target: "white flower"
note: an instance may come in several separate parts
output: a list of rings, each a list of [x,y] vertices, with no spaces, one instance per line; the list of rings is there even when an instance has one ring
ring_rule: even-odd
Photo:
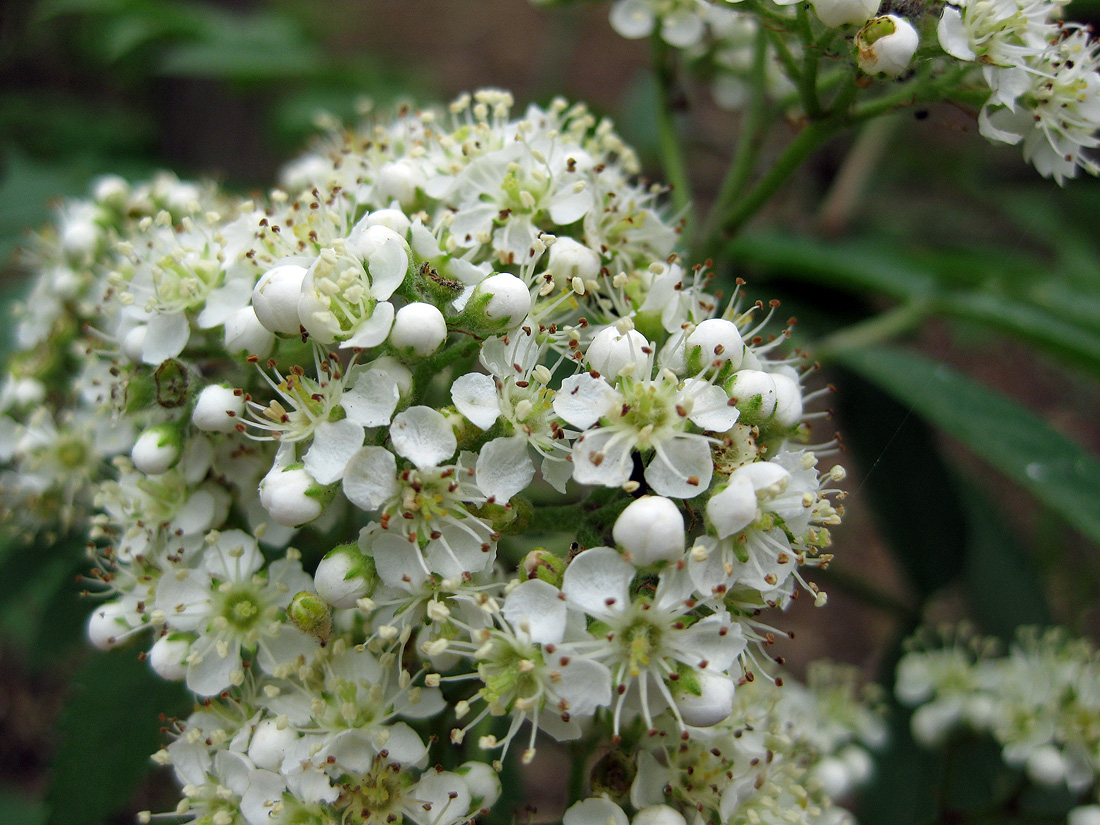
[[[982,109],[979,118],[979,130],[988,139],[1009,143],[1022,142],[1024,155],[1044,177],[1053,177],[1061,184],[1082,169],[1092,174],[1100,174],[1100,164],[1081,150],[1100,146],[1096,133],[1100,123],[1100,48],[1090,41],[1087,32],[1075,28],[1040,55],[1028,60],[1025,69],[989,69],[992,78],[1007,76],[1013,77],[1011,96],[993,95]]]
[[[869,74],[881,73],[890,76],[898,76],[907,70],[919,43],[919,35],[911,23],[904,18],[894,15],[884,15],[871,20],[857,33],[856,40],[858,62],[861,70]]]
[[[201,695],[211,696],[243,680],[242,649],[258,651],[256,664],[268,670],[278,663],[313,650],[317,643],[281,621],[282,611],[295,593],[312,588],[310,580],[296,560],[284,559],[270,564],[263,575],[258,575],[264,563],[254,539],[241,531],[232,530],[217,534],[204,553],[201,567],[189,570],[178,570],[165,575],[157,588],[156,607],[163,614],[168,629],[196,634],[186,659],[188,688]]]
[[[735,424],[738,414],[723,390],[705,381],[692,379],[681,382],[664,369],[655,380],[638,380],[622,376],[614,386],[585,372],[566,379],[554,400],[554,409],[566,422],[585,430],[573,444],[574,479],[583,484],[619,486],[629,481],[633,466],[633,450],[654,454],[646,467],[645,478],[656,493],[667,497],[692,498],[708,488],[713,470],[709,436],[688,430],[689,424],[714,432],[725,432]]]
[[[746,642],[740,628],[724,613],[714,613],[690,624],[683,620],[695,605],[686,595],[690,587],[677,572],[661,574],[653,597],[633,596],[629,590],[637,569],[609,547],[588,549],[574,558],[566,570],[562,590],[572,606],[608,627],[603,637],[576,646],[590,658],[610,666],[619,698],[614,707],[613,726],[618,730],[627,688],[636,686],[644,720],[651,729],[653,712],[667,706],[678,714],[672,690],[680,688],[694,692],[701,689],[690,681],[697,670],[724,674],[744,651]]]

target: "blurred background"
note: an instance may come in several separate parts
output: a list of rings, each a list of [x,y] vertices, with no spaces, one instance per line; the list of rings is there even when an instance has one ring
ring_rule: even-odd
[[[837,562],[817,579],[831,594],[824,612],[802,600],[785,622],[798,634],[781,652],[797,675],[819,655],[851,663],[884,682],[899,641],[921,622],[967,618],[1003,637],[1021,623],[1058,622],[1095,639],[1100,633],[1100,419],[1100,188],[1094,180],[1073,181],[1062,191],[1021,161],[1017,147],[994,148],[977,135],[975,112],[944,106],[903,112],[827,146],[728,250],[717,274],[748,279],[750,298],[783,298],[782,317],[797,316],[796,345],[840,352],[844,338],[919,296],[931,299],[926,313],[897,322],[896,336],[912,344],[900,361],[833,358],[817,381],[838,387],[828,404],[838,413],[814,433],[819,442],[839,431],[847,449],[835,459],[849,467],[847,518],[835,535]],[[214,178],[235,192],[263,192],[322,124],[406,101],[436,103],[481,86],[507,87],[521,106],[563,94],[613,118],[654,179],[661,180],[653,108],[657,99],[645,41],[624,41],[607,25],[607,2],[572,2],[541,9],[523,0],[292,0],[200,2],[177,0],[5,0],[0,6],[0,302],[13,301],[25,286],[17,248],[63,197],[81,196],[95,176],[110,172],[137,180],[165,167],[186,178]],[[88,563],[75,551],[58,563],[49,547],[26,552],[9,542],[0,551],[0,822],[15,824],[133,822],[134,811],[174,809],[177,790],[166,775],[147,775],[145,757],[161,740],[144,715],[181,709],[181,694],[150,682],[131,650],[96,656],[85,650],[81,628],[91,605],[78,599],[74,577]],[[731,153],[739,118],[712,105],[705,86],[684,75],[674,97],[696,201],[704,211]],[[769,134],[764,154],[775,153],[798,127],[783,122]],[[561,812],[552,794],[531,800],[546,821]],[[1072,6],[1078,20],[1097,13],[1092,0]],[[868,822],[876,820],[873,801],[863,803]],[[117,739],[133,740],[118,754]]]

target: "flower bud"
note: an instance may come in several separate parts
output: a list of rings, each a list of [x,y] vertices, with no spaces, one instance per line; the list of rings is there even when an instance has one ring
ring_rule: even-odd
[[[647,377],[649,363],[647,350],[651,351],[652,347],[647,339],[639,332],[631,328],[622,334],[614,325],[603,329],[594,337],[586,352],[586,359],[592,368],[613,382],[619,375],[625,375],[635,378]]]
[[[632,820],[630,825],[686,825],[686,819],[681,813],[670,806],[662,804],[649,805],[637,812]]]
[[[132,449],[131,458],[136,468],[147,475],[161,475],[176,464],[182,452],[182,439],[179,427],[174,423],[164,423],[147,428],[137,439]]]
[[[186,659],[191,647],[191,638],[184,634],[169,634],[156,640],[149,652],[147,660],[152,668],[160,677],[170,681],[180,681],[186,676],[187,668]]]
[[[815,12],[821,21],[829,28],[836,28],[846,24],[860,25],[867,21],[879,10],[880,0],[810,0]]]
[[[437,307],[429,303],[413,302],[397,311],[389,336],[389,343],[402,355],[409,357],[423,358],[436,352],[446,340],[448,335],[447,325],[443,315]]]
[[[332,549],[320,562],[315,573],[314,582],[319,596],[330,605],[337,608],[351,608],[356,606],[358,600],[372,595],[379,581],[376,571],[373,557],[364,554],[356,544],[345,544]]]
[[[471,797],[471,812],[489,808],[495,803],[500,796],[502,788],[498,774],[487,763],[475,761],[469,761],[458,767],[456,771],[463,779],[469,789]]]
[[[297,263],[285,263],[273,267],[260,278],[252,293],[252,306],[259,321],[269,332],[291,335],[299,334],[301,327],[298,311],[298,305],[307,268]]]
[[[802,394],[801,388],[795,380],[782,373],[773,373],[772,377],[776,391],[776,409],[772,420],[780,427],[785,429],[797,426],[801,421],[803,413]]]
[[[244,394],[224,385],[209,385],[200,392],[192,416],[192,422],[195,427],[203,431],[229,433],[234,431],[244,412]]]
[[[131,630],[128,620],[128,613],[124,606],[118,601],[113,601],[102,605],[93,611],[89,617],[88,626],[88,636],[93,645],[101,650],[108,650],[114,647]]]
[[[531,308],[531,299],[528,287],[519,277],[506,273],[496,273],[481,280],[474,289],[464,309],[464,315],[470,324],[478,331],[493,332],[502,332],[516,327],[526,318]]]
[[[680,511],[670,499],[658,496],[644,496],[634,501],[623,510],[613,526],[613,536],[616,543],[624,549],[627,559],[640,568],[660,562],[670,562],[682,557],[685,547],[684,521]]]
[[[333,627],[331,609],[329,605],[321,598],[317,594],[306,591],[301,591],[294,596],[287,608],[287,617],[291,624],[303,633],[315,637],[323,644],[327,642],[331,635]]]
[[[833,756],[826,756],[817,762],[812,769],[812,775],[820,783],[825,794],[832,799],[837,799],[847,794],[851,790],[853,785],[852,778],[847,767],[843,761]]]
[[[523,560],[522,565],[528,579],[539,579],[559,588],[562,586],[566,564],[566,560],[548,550],[540,547],[529,552]]]
[[[275,334],[261,323],[253,306],[246,306],[230,314],[224,322],[224,339],[226,350],[232,354],[255,355],[262,359],[270,356],[275,344]]]
[[[377,174],[376,185],[378,192],[387,202],[396,199],[403,208],[408,210],[414,208],[417,197],[417,189],[423,186],[426,182],[424,174],[412,159],[403,158],[383,165]]]
[[[288,527],[298,527],[319,517],[335,492],[335,486],[320,485],[300,464],[284,467],[274,466],[259,484],[259,493],[261,504],[276,523]]]
[[[919,44],[919,36],[916,30],[906,19],[893,15],[884,15],[871,20],[857,33],[856,42],[858,53],[858,62],[861,70],[872,75],[881,73],[890,76],[897,76],[906,71]]]
[[[254,729],[248,749],[248,756],[259,769],[278,772],[289,749],[298,740],[298,735],[294,728],[286,724],[281,726],[276,719],[268,718],[259,722]]]
[[[359,226],[366,227],[378,225],[387,227],[403,237],[407,237],[411,223],[405,212],[400,209],[388,208],[373,211],[365,216],[360,222]]]
[[[758,424],[768,420],[775,414],[777,402],[777,394],[775,382],[770,374],[756,369],[742,369],[737,372],[723,386],[740,411],[739,421],[748,424]]]
[[[718,318],[704,320],[688,335],[685,344],[688,370],[692,373],[698,373],[708,368],[716,361],[723,362],[721,376],[725,378],[725,372],[732,372],[740,367],[744,353],[744,344],[738,328],[733,322]]]
[[[688,674],[681,674],[681,678],[677,684],[687,682],[687,688],[676,692],[673,697],[681,716],[686,724],[696,727],[709,727],[723,721],[732,713],[735,687],[735,681],[727,674],[706,670],[694,669]]]
[[[93,197],[96,202],[118,209],[122,208],[125,204],[125,200],[129,197],[130,189],[129,183],[123,178],[117,175],[110,174],[98,177],[93,183],[92,188]]]
[[[576,276],[583,281],[593,280],[598,276],[601,265],[600,257],[593,249],[568,237],[561,237],[556,239],[549,249],[547,269],[559,289],[568,286]]]

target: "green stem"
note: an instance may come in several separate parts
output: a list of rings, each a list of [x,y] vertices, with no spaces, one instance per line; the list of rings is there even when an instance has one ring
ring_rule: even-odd
[[[919,325],[933,310],[932,302],[925,299],[914,299],[864,321],[857,323],[833,333],[820,341],[812,349],[815,359],[822,361],[832,360],[847,351],[868,347],[888,340]]]
[[[585,787],[587,775],[587,757],[591,750],[591,743],[585,740],[581,740],[571,743],[569,750],[571,758],[567,792],[567,807],[585,798]]]
[[[690,241],[692,228],[691,203],[691,193],[686,165],[673,114],[672,100],[677,81],[673,52],[662,41],[658,31],[651,38],[651,51],[657,98],[656,114],[659,148],[664,175],[671,185],[671,199],[676,212],[684,218],[683,238]]]
[[[703,238],[710,239],[717,237],[720,228],[717,224],[723,214],[728,212],[743,190],[751,175],[761,142],[763,127],[767,117],[767,111],[764,86],[768,38],[767,30],[761,28],[756,37],[755,48],[750,77],[751,95],[741,121],[737,144],[733,157],[724,177],[714,204],[711,208]],[[703,260],[711,250],[704,250],[697,260]]]
[[[718,226],[721,233],[728,235],[736,234],[776,192],[812,153],[838,132],[846,124],[842,118],[833,118],[810,122],[788,146],[783,153],[750,190],[721,220]]]
[[[800,94],[807,116],[813,120],[820,119],[824,114],[818,97],[817,88],[818,51],[815,47],[812,27],[807,9],[807,3],[797,3],[797,28],[803,49],[803,70],[798,82]]]

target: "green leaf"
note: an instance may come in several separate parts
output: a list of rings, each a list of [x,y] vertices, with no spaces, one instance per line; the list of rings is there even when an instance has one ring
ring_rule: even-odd
[[[150,766],[150,756],[162,743],[160,713],[174,715],[184,713],[188,706],[187,696],[181,685],[159,679],[146,664],[139,661],[134,648],[93,655],[75,676],[72,694],[63,712],[59,725],[61,743],[52,767],[52,780],[45,796],[50,807],[47,825],[99,825],[124,807]]]
[[[915,413],[959,441],[1030,492],[1089,539],[1100,544],[1100,461],[1018,404],[986,388],[950,367],[913,352],[887,347],[846,350],[835,356],[846,366],[886,390]]]
[[[963,482],[958,485],[962,494],[961,500],[968,522],[968,543],[963,580],[972,614],[984,631],[1010,642],[1018,628],[1025,625],[1044,626],[1052,622],[1040,574],[1004,516],[975,485]]]
[[[43,803],[29,798],[23,794],[5,787],[0,789],[0,821],[8,825],[41,825],[45,822],[47,810]]]
[[[862,470],[863,479],[858,489],[867,496],[877,525],[910,584],[924,600],[963,571],[967,547],[966,522],[953,487],[951,471],[943,461],[930,428],[882,390],[852,373],[840,372],[835,377],[837,407],[845,443]],[[936,514],[927,519],[920,514]]]
[[[727,256],[744,267],[866,296],[871,292],[905,303],[923,302],[929,312],[981,324],[1027,341],[1100,376],[1100,291],[1084,292],[1053,271],[1040,259],[1025,256],[1012,260],[983,251],[964,254],[947,251],[916,254],[865,242],[831,244],[784,233],[762,233],[740,237],[727,246]],[[1033,274],[1046,271],[1042,278]]]

